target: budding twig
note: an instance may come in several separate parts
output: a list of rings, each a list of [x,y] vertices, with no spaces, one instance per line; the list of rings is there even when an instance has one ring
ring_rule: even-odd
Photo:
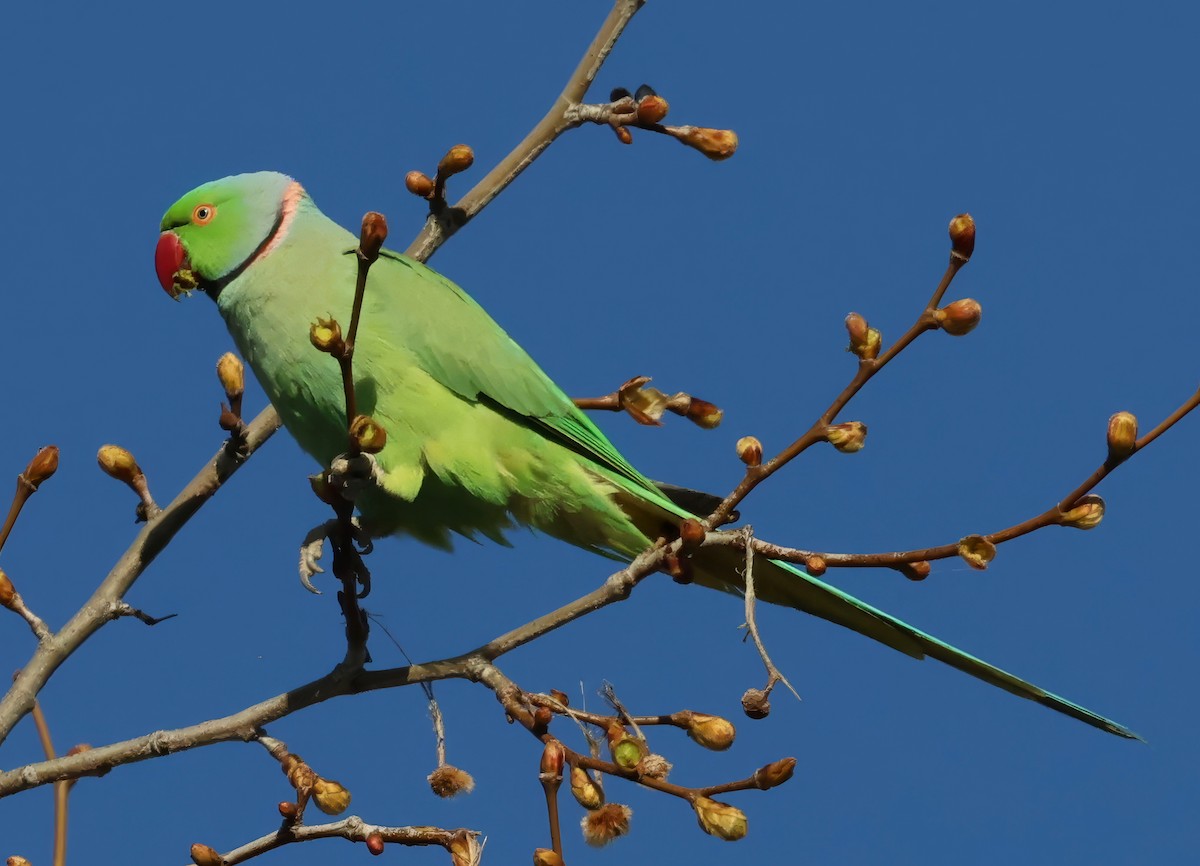
[[[683,392],[668,396],[657,389],[647,386],[652,378],[645,376],[637,376],[628,380],[617,390],[601,397],[572,399],[577,407],[586,411],[624,411],[639,424],[650,426],[661,426],[661,416],[668,411],[686,418],[704,429],[712,429],[718,426],[723,418],[723,412],[713,404]]]
[[[59,449],[54,445],[42,447],[31,460],[24,471],[17,476],[16,489],[3,525],[0,529],[0,550],[2,550],[25,504],[42,483],[54,474],[58,467]]]

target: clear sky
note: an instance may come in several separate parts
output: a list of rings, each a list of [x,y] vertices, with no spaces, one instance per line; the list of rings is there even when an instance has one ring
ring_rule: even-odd
[[[600,75],[594,96],[649,81],[671,102],[673,121],[737,129],[737,157],[717,165],[667,140],[640,134],[630,148],[593,126],[568,134],[432,263],[470,291],[571,395],[603,394],[636,373],[720,403],[728,420],[714,433],[676,422],[654,431],[613,415],[599,420],[631,461],[653,477],[725,493],[741,475],[732,442],[750,432],[776,450],[804,430],[853,373],[841,319],[855,309],[894,339],[914,318],[945,266],[947,219],[967,210],[979,221],[978,251],[951,291],[983,303],[983,324],[966,339],[927,335],[871,385],[843,416],[870,425],[867,449],[853,457],[818,448],[765,486],[742,509],[762,537],[816,549],[870,551],[939,544],[1022,521],[1071,489],[1103,460],[1105,423],[1114,410],[1133,410],[1147,429],[1186,398],[1200,379],[1197,351],[1195,9],[1189,4],[731,3],[651,1]],[[346,5],[229,3],[12,7],[0,32],[4,105],[5,403],[0,474],[15,475],[41,443],[58,443],[63,467],[29,506],[0,561],[34,608],[56,627],[87,597],[134,535],[132,495],[95,468],[95,449],[111,440],[134,450],[160,500],[169,500],[220,445],[214,360],[232,345],[208,299],[171,304],[157,286],[151,262],[161,212],[187,189],[219,176],[269,167],[298,177],[329,216],[353,227],[368,208],[387,212],[399,249],[421,227],[422,205],[401,186],[408,169],[431,169],[449,144],[471,143],[480,166],[454,187],[461,193],[544,113],[609,8],[605,0],[567,3]],[[632,835],[601,851],[583,846],[567,802],[568,863],[1180,863],[1197,847],[1196,627],[1197,418],[1186,421],[1102,485],[1110,513],[1097,531],[1049,530],[1004,546],[985,574],[946,560],[920,585],[887,571],[834,574],[839,585],[959,646],[1134,728],[1149,744],[1121,741],[928,661],[920,664],[849,632],[789,610],[761,611],[764,639],[805,700],[778,695],[768,721],[742,719],[737,699],[764,679],[735,599],[653,578],[625,602],[504,659],[503,669],[526,688],[595,696],[606,679],[635,713],[694,708],[733,717],[740,735],[732,751],[711,756],[668,730],[652,737],[685,785],[731,780],[785,754],[799,761],[787,787],[729,797],[749,814],[750,835],[734,847],[703,835],[683,803],[613,781],[608,797],[634,807]],[[130,620],[108,626],[55,676],[42,697],[58,745],[102,744],[223,715],[317,677],[342,656],[342,628],[334,597],[304,593],[294,576],[295,546],[327,510],[307,493],[312,462],[281,434],[217,496],[137,584],[128,601],[155,614],[180,614],[152,631]],[[269,731],[354,792],[352,811],[375,823],[471,826],[489,834],[487,863],[523,863],[547,839],[534,740],[505,722],[491,693],[450,682],[440,687],[452,760],[478,779],[472,796],[443,803],[425,788],[435,755],[422,695],[416,688],[333,701],[272,725]],[[288,784],[260,747],[223,745],[127,767],[78,785],[72,799],[72,862],[183,863],[194,840],[225,850],[273,830]],[[463,542],[452,556],[405,541],[382,542],[371,559],[376,588],[368,604],[421,660],[456,653],[590,590],[612,570],[604,560],[520,532],[514,550]],[[49,864],[51,792],[47,787],[0,802],[0,853]],[[263,864],[358,863],[364,848],[327,840],[263,858]],[[15,671],[34,649],[27,628],[0,616],[0,660]],[[28,720],[0,750],[6,770],[41,756]],[[378,632],[370,645],[379,665],[402,663]],[[446,862],[438,850],[388,853],[413,864]]]

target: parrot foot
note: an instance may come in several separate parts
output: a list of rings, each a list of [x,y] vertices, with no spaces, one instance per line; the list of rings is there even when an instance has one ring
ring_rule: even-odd
[[[345,500],[352,502],[365,490],[378,485],[382,473],[374,454],[359,454],[355,455],[343,454],[337,456],[330,462],[329,481]]]
[[[312,578],[317,574],[323,573],[324,569],[320,567],[319,560],[323,557],[325,540],[340,529],[339,520],[331,519],[311,529],[306,535],[300,550],[299,571],[300,580],[303,586],[314,594],[323,594],[312,584]],[[373,551],[373,543],[370,536],[360,525],[357,517],[351,520],[352,539],[363,556]]]

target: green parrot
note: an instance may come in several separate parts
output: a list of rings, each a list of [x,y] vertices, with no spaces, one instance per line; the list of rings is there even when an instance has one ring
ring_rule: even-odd
[[[385,250],[371,270],[353,359],[358,409],[387,428],[387,445],[377,456],[375,481],[356,499],[362,530],[374,537],[404,532],[436,546],[449,547],[452,533],[504,542],[503,532],[516,522],[601,554],[627,560],[647,549],[664,528],[692,516],[676,489],[658,486],[639,473],[525,352],[458,286],[413,259]],[[163,218],[155,259],[158,281],[173,298],[197,288],[214,300],[236,344],[293,437],[322,465],[326,466],[347,447],[345,406],[339,366],[310,345],[309,327],[316,317],[349,313],[357,274],[357,237],[324,216],[300,184],[280,173],[260,172],[229,177],[199,186],[172,205]],[[1139,738],[1125,727],[965,653],[785,563],[762,559],[756,565],[756,593],[763,600],[804,611],[855,631],[917,659],[930,656],[993,685],[1120,736]],[[696,583],[736,593],[742,588],[740,550],[716,547],[699,550],[692,560]]]

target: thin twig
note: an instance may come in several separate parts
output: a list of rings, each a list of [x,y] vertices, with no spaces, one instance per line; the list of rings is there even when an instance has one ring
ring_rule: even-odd
[[[801,698],[797,691],[773,662],[767,652],[759,631],[756,620],[756,600],[753,571],[754,550],[753,541],[753,528],[745,525],[741,531],[745,543],[744,594],[746,626],[768,673],[768,681],[763,691],[769,694],[777,682],[782,682],[799,701]]]
[[[65,780],[54,783],[54,816],[53,861],[54,866],[66,866],[66,855],[69,795],[73,782]],[[37,733],[45,755],[48,761],[54,760],[57,756],[52,740],[48,724],[39,702],[35,701],[31,712]]]

